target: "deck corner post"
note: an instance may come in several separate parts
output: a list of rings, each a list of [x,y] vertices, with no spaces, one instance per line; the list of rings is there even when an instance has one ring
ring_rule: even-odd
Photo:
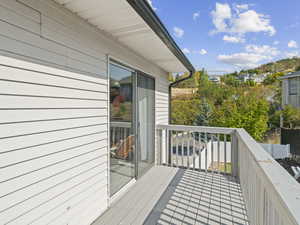
[[[238,131],[236,130],[234,130],[231,135],[231,153],[232,171],[232,176],[237,177],[235,178],[239,179],[239,166],[238,147],[238,137],[237,135]]]

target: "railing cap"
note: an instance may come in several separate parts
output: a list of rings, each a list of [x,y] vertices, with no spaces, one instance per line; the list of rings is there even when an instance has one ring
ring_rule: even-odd
[[[196,126],[177,125],[160,125],[160,124],[156,126],[158,130],[159,129],[167,129],[171,131],[182,131],[199,132],[216,134],[231,134],[237,129],[233,128],[214,127]]]

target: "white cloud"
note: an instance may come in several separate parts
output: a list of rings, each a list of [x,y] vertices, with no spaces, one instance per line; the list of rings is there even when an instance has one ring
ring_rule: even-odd
[[[199,54],[204,55],[206,55],[208,53],[207,50],[203,49],[202,48],[199,52]]]
[[[200,15],[200,13],[199,12],[195,12],[194,14],[193,12],[193,20],[196,21]]]
[[[237,18],[232,18],[232,23],[231,32],[237,33],[244,34],[248,32],[264,32],[269,33],[270,36],[273,36],[276,32],[275,28],[274,27],[270,25],[270,19],[266,16],[262,14],[259,14],[253,10],[249,10],[247,11],[239,14]]]
[[[216,29],[216,30],[212,32],[226,32],[228,28],[228,27],[225,21],[227,19],[231,19],[232,15],[231,13],[231,9],[229,5],[227,4],[216,3],[216,10],[211,12],[213,19],[213,24],[215,25]]]
[[[185,54],[190,54],[190,50],[188,48],[184,48],[183,50],[182,48],[182,52]]]
[[[252,68],[258,66],[262,61],[267,60],[272,60],[275,56],[279,56],[280,52],[277,48],[266,45],[259,46],[255,45],[248,45],[244,48],[246,52],[237,53],[229,55],[224,55],[226,54],[220,55],[218,56],[218,60],[224,63],[231,65],[233,65],[240,68]]]
[[[203,49],[199,50],[200,51],[196,50],[191,51],[191,50],[187,48],[183,48],[182,51],[184,54],[191,54],[191,53],[195,54],[206,55],[208,53],[207,50]]]
[[[173,29],[174,33],[175,36],[179,38],[182,38],[184,34],[184,30],[178,27],[174,27]]]
[[[225,35],[223,38],[223,39],[225,42],[236,43],[244,43],[246,40],[244,38],[236,36],[231,36]]]
[[[275,41],[274,40],[273,45],[277,45],[281,42],[278,41]]]
[[[241,5],[236,5],[236,8],[242,10],[248,10],[249,6],[248,4],[239,4]]]
[[[256,54],[263,55],[270,58],[271,59],[276,56],[280,54],[280,52],[276,47],[272,47],[268,45],[256,46],[258,45],[247,45],[245,48],[247,52]]]
[[[216,29],[211,32],[212,34],[217,33],[223,32],[228,33],[236,33],[240,35],[243,35],[249,32],[263,32],[267,33],[272,37],[276,32],[275,28],[271,24],[270,18],[264,14],[260,14],[253,10],[249,10],[241,12],[238,10],[232,14],[231,7],[227,4],[216,3],[216,10],[211,12],[213,20],[213,25],[214,23]],[[246,9],[246,5],[239,5],[238,7]]]
[[[218,60],[224,63],[238,67],[243,68],[252,68],[257,66],[259,62],[268,58],[268,57],[262,55],[251,53],[234,53],[236,54],[228,55],[220,55],[218,56]]]
[[[298,48],[298,45],[296,41],[292,40],[290,42],[289,40],[288,47],[291,48]]]
[[[155,12],[156,9],[158,9],[154,7],[153,4],[152,0],[147,0],[148,4],[149,4]]]
[[[292,52],[285,52],[285,55],[287,58],[300,57],[300,52],[298,51],[294,51]]]

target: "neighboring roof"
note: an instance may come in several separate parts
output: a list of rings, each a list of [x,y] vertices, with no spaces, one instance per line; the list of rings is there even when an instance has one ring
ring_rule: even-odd
[[[194,71],[194,68],[187,58],[177,45],[167,30],[146,0],[86,0],[82,1],[74,0],[55,0],[66,8],[72,11],[91,24],[97,27],[102,31],[111,36],[119,42],[127,47],[168,72],[179,72]]]
[[[295,72],[291,73],[290,73],[286,75],[279,78],[280,80],[287,79],[291,78],[298,77],[300,76],[300,71]]]

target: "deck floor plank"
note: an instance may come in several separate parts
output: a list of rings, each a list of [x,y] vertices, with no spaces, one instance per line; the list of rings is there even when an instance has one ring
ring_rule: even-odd
[[[232,177],[216,173],[210,173],[160,166],[156,166],[135,183],[133,187],[118,200],[99,218],[92,225],[171,225],[196,225],[233,224],[248,225],[247,217],[243,198],[242,197],[240,186]]]

